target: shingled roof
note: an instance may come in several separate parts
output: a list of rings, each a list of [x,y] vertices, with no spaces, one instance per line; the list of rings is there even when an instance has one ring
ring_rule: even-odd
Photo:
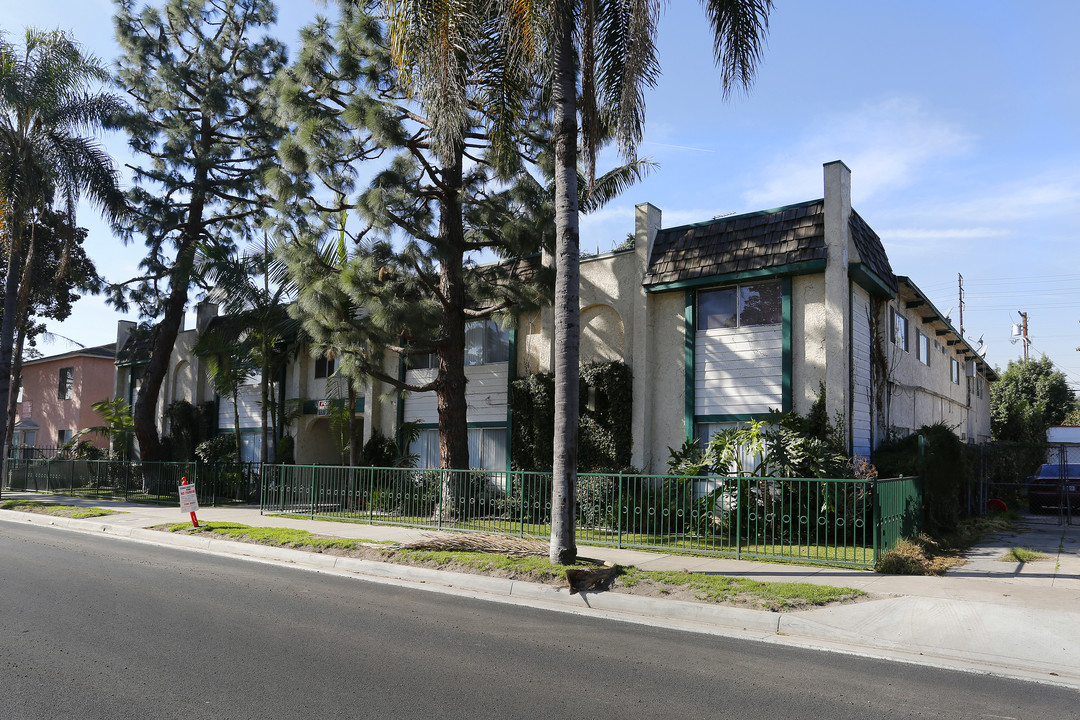
[[[735,273],[770,269],[827,259],[824,231],[824,200],[819,199],[772,210],[762,211],[657,231],[651,262],[643,282],[647,286],[690,281]],[[873,272],[895,292],[896,282],[880,239],[858,214],[853,211],[849,223],[853,241],[865,268]]]
[[[861,217],[853,209],[849,221],[849,228],[853,242],[864,267],[872,272],[895,293],[898,288],[897,279],[893,272],[883,246],[879,237]]]
[[[652,261],[644,279],[645,286],[692,280],[726,274],[771,268],[809,261],[823,260],[827,257],[824,235],[824,200],[817,200],[792,206],[731,217],[685,226],[663,229],[658,232],[653,246]]]

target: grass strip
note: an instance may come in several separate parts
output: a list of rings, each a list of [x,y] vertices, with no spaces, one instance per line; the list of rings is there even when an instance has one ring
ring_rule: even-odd
[[[77,519],[84,519],[122,513],[123,511],[94,507],[88,507],[19,499],[12,499],[0,501],[0,509],[12,510]]]
[[[170,532],[211,533],[234,539],[282,547],[320,551],[327,548],[376,554],[373,558],[389,562],[400,562],[438,569],[473,572],[549,584],[566,582],[566,566],[552,564],[546,557],[530,556],[520,557],[494,553],[379,548],[374,541],[323,537],[301,529],[253,527],[235,523],[210,522],[196,529],[185,523],[176,523],[166,527]],[[856,589],[805,583],[764,582],[714,574],[677,571],[645,571],[632,566],[619,566],[617,588],[637,594],[677,595],[704,602],[749,605],[775,610],[809,606],[819,606],[852,599],[866,594]],[[594,564],[583,564],[573,567],[596,568]]]
[[[221,522],[201,523],[198,528],[194,528],[188,523],[183,522],[170,524],[166,527],[169,532],[210,533],[236,540],[243,540],[255,543],[295,549],[312,549],[319,551],[326,549],[357,550],[373,544],[383,544],[372,540],[339,538],[319,536],[303,530],[287,528],[255,527],[237,523]]]
[[[1025,563],[1038,560],[1045,559],[1047,555],[1031,549],[1019,547],[1013,547],[1000,558],[1002,561],[1009,562]]]

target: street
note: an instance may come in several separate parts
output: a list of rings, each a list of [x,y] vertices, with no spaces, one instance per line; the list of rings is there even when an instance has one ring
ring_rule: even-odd
[[[1077,693],[1054,687],[861,658],[653,628],[461,598],[92,535],[0,522],[0,698],[0,716],[7,720],[27,718],[572,718],[593,717],[774,718],[1076,718]]]

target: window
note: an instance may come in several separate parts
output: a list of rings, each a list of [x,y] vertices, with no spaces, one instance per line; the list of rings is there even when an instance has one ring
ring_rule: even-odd
[[[58,447],[63,445],[71,439],[73,435],[73,431],[69,429],[60,429],[57,433],[57,441]]]
[[[490,319],[485,321],[470,322],[466,324],[465,333],[465,365],[470,366],[505,362],[509,362],[509,332],[499,327],[495,321]]]
[[[331,357],[321,357],[315,359],[315,378],[318,379],[327,378],[333,375],[335,368],[335,360]]]
[[[951,379],[954,384],[959,385],[960,383],[960,365],[958,361],[953,357],[950,361],[951,375]]]
[[[905,351],[909,351],[908,338],[908,322],[906,317],[894,309],[891,314],[890,319],[891,340],[898,347]]]
[[[465,328],[465,366],[472,366],[505,362],[509,362],[509,331],[500,328],[494,320],[467,322]],[[406,360],[408,369],[433,369],[438,367],[438,356],[434,353],[409,355]]]
[[[925,365],[930,366],[930,353],[929,338],[920,332],[916,332],[917,337],[916,350],[917,359]]]
[[[21,373],[18,379],[17,402],[22,402],[23,398],[23,377]]]
[[[72,399],[74,378],[74,367],[67,367],[59,369],[58,399],[65,400]]]
[[[414,354],[406,357],[406,365],[407,369],[434,369],[438,367],[438,359],[436,353],[425,353],[423,354]]]
[[[747,284],[698,293],[698,330],[702,330],[769,325],[780,323],[782,318],[782,297],[781,286],[778,280]]]
[[[744,424],[737,422],[713,422],[709,423],[699,422],[696,424],[696,437],[699,447],[704,450],[715,433],[738,428]],[[763,455],[747,451],[747,448],[741,448],[738,461],[744,472],[751,472],[761,464],[764,459]],[[735,474],[738,468],[733,464],[724,472],[718,474]]]
[[[983,383],[981,377],[977,377],[975,382],[976,390],[976,396],[980,398],[983,397]]]
[[[501,472],[507,469],[507,433],[505,428],[468,428],[468,439],[470,466],[488,471]],[[409,452],[418,456],[417,468],[440,468],[439,428],[427,428],[419,431],[417,437],[409,444]]]

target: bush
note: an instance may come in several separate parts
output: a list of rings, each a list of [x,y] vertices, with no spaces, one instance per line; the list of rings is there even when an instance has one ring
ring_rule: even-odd
[[[919,428],[916,434],[885,443],[876,452],[874,458],[880,477],[921,475],[923,483],[923,500],[925,528],[932,536],[938,536],[953,529],[959,519],[963,500],[972,476],[965,447],[949,426],[941,422]],[[920,442],[924,446],[920,458]]]
[[[936,574],[931,571],[931,564],[920,545],[908,540],[900,540],[895,548],[882,554],[875,566],[875,572],[896,575],[927,575]]]

